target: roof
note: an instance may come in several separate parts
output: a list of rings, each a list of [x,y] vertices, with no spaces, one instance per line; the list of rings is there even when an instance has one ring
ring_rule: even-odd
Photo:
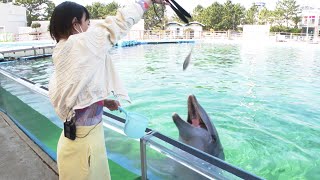
[[[187,26],[195,24],[196,25],[205,26],[205,25],[201,23],[196,21],[188,23],[189,24],[183,24],[173,21],[175,22],[168,22],[166,25],[166,26],[173,25],[183,26]]]
[[[191,22],[186,25],[187,26],[194,24],[202,26],[206,26],[205,25],[199,22],[195,21],[193,22]]]
[[[176,22],[169,22],[165,25],[170,26],[168,25],[172,25],[185,26],[183,24]]]

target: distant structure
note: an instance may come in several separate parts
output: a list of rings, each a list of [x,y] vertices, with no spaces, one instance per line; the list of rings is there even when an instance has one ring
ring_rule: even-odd
[[[183,24],[176,22],[170,22],[166,24],[166,30],[171,32],[174,39],[175,38],[183,37],[188,36],[186,37],[192,39],[196,38],[200,38],[202,34],[203,30],[204,24],[197,22],[191,22],[187,24]]]
[[[253,40],[258,41],[265,40],[269,39],[270,27],[270,25],[243,25],[243,39],[249,40]]]
[[[50,21],[32,21],[31,25],[35,23],[39,23],[41,25],[40,28],[34,29],[33,29],[30,27],[20,27],[19,30],[20,33],[18,34],[28,34],[38,32],[41,34],[42,38],[47,39],[51,39],[49,32],[48,32]],[[126,37],[122,38],[126,40],[133,39],[140,39],[143,37],[144,29],[144,20],[142,19],[132,27]],[[90,27],[95,27],[96,25],[106,20],[103,19],[91,19],[90,22]],[[25,37],[25,39],[29,38],[31,37]]]
[[[255,4],[254,2],[255,6],[257,6],[259,11],[263,9],[266,5],[266,3],[264,2],[255,2]]]
[[[1,1],[0,0],[0,4],[2,2],[3,3],[15,3],[15,0],[3,0]]]
[[[301,12],[302,22],[301,20],[300,26],[302,29],[302,33],[305,33],[312,36],[317,37],[319,36],[320,22],[320,9],[316,9],[311,7],[304,6],[303,8],[302,6]]]
[[[26,8],[21,6],[16,6],[11,3],[15,1],[11,1],[7,0],[9,1],[1,1],[0,4],[0,33],[5,33],[3,32],[11,33],[15,33],[15,34],[19,32],[19,27],[23,27],[27,25],[26,10]],[[5,2],[7,3],[2,3]]]

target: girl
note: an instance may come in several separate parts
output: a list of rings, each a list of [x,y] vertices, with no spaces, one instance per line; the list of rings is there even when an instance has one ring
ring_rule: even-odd
[[[66,179],[76,180],[87,179],[111,179],[106,154],[104,134],[102,123],[102,115],[104,106],[111,110],[117,110],[120,105],[118,101],[106,98],[113,92],[120,98],[130,101],[127,92],[123,87],[111,61],[108,51],[119,39],[126,35],[132,26],[140,20],[143,14],[151,4],[151,0],[139,0],[138,2],[128,5],[123,8],[119,9],[117,15],[107,17],[104,22],[89,30],[89,14],[86,8],[74,2],[63,2],[55,8],[50,21],[50,33],[52,37],[57,43],[52,56],[55,70],[50,80],[49,87],[49,96],[51,101],[58,116],[65,122],[64,130],[61,135],[58,143],[57,152],[57,161],[59,172],[59,179]],[[163,0],[153,0],[155,3],[164,4]]]

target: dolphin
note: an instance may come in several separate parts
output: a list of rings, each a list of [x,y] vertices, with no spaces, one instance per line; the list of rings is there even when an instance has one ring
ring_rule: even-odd
[[[188,114],[187,121],[185,121],[176,113],[172,114],[172,118],[179,132],[179,141],[180,141],[193,147],[205,152],[218,158],[224,160],[224,155],[223,148],[220,141],[217,131],[215,127],[212,123],[207,113],[198,102],[194,95],[188,95]]]

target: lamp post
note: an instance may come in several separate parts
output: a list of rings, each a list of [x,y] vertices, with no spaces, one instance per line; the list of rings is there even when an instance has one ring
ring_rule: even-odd
[[[307,24],[306,33],[307,41],[309,39],[308,35],[310,34],[308,33],[309,27],[309,16],[307,16]]]
[[[319,19],[320,17],[318,13],[315,17],[315,21],[314,36],[314,41],[317,41],[318,40],[319,30],[319,26],[320,22],[319,24]]]

